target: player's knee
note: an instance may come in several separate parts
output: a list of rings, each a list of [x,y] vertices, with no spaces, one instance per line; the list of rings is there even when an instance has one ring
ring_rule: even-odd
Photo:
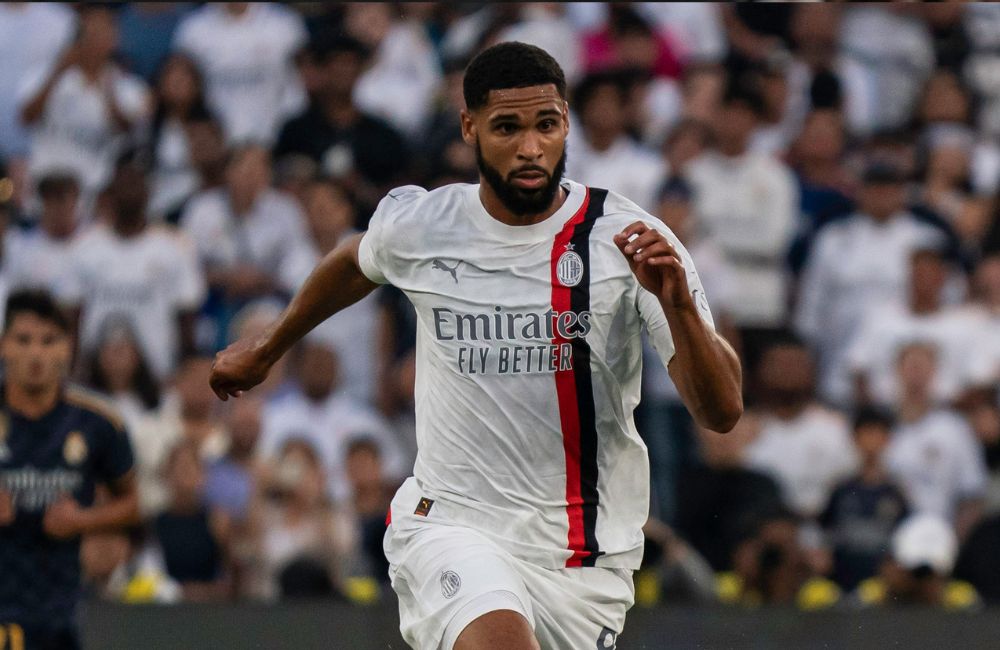
[[[475,619],[464,628],[453,646],[454,650],[540,650],[540,646],[527,619],[521,614],[512,610],[494,610]]]

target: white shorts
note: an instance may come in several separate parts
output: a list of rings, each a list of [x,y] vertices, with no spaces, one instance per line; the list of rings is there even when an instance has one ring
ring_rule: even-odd
[[[413,515],[418,503],[405,507],[394,502],[391,521],[384,539],[384,549],[390,564],[390,577],[399,601],[400,628],[404,641],[417,650],[451,650],[459,635],[469,623],[486,613],[503,609],[517,611],[529,621],[543,650],[607,650],[615,647],[616,640],[623,627],[626,613],[635,601],[631,570],[594,567],[547,569],[519,560],[482,534],[470,528],[441,521],[440,517]]]

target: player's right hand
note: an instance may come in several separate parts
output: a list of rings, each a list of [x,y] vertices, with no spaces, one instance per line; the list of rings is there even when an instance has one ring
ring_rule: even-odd
[[[239,340],[217,354],[212,366],[209,382],[213,391],[220,400],[225,401],[231,396],[238,397],[244,392],[263,382],[266,378],[272,364],[254,342]]]
[[[8,492],[4,490],[0,490],[0,526],[4,526],[13,523],[16,515],[12,495]]]

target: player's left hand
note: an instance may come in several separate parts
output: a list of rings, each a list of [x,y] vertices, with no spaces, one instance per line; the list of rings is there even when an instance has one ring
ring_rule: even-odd
[[[640,220],[631,224],[622,231],[614,236],[614,242],[628,262],[642,287],[659,297],[665,307],[678,307],[692,301],[688,288],[685,268],[676,250],[661,232],[648,226]]]
[[[84,510],[77,501],[68,496],[63,496],[47,508],[43,520],[43,528],[46,534],[57,539],[68,539],[78,536],[84,529]]]

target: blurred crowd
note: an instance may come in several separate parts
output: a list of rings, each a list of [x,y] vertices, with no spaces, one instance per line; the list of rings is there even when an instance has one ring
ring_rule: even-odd
[[[47,288],[72,312],[78,337],[75,379],[109,395],[125,416],[135,446],[145,525],[128,535],[92,536],[82,550],[91,590],[111,599],[164,602],[330,596],[369,603],[386,590],[381,540],[387,503],[415,458],[413,407],[415,316],[404,295],[388,285],[317,328],[251,394],[219,403],[206,383],[214,352],[269,325],[321,256],[364,227],[385,191],[410,182],[430,188],[478,179],[474,152],[461,141],[462,72],[472,55],[497,41],[518,40],[542,46],[562,64],[571,90],[567,176],[619,192],[671,227],[693,254],[717,323],[743,358],[747,412],[735,431],[723,437],[696,429],[656,355],[649,354],[636,423],[650,450],[653,495],[645,567],[637,576],[638,602],[792,603],[807,608],[922,602],[961,609],[1000,599],[1000,94],[1000,5],[955,3],[821,4],[797,3],[138,3],[0,3],[0,294],[22,287]]]

